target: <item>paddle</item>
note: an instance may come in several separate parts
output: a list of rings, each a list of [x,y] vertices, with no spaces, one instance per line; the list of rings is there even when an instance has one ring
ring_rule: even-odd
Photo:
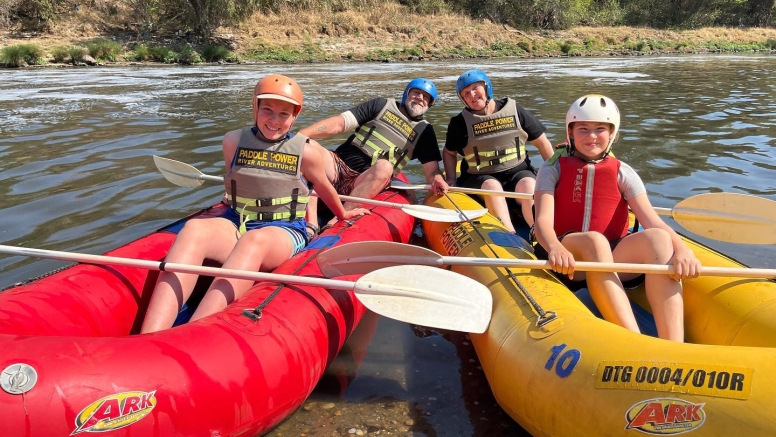
[[[461,222],[467,218],[475,219],[486,214],[488,209],[470,210],[464,211],[466,217],[462,217],[462,214],[456,211],[420,205],[401,204],[370,199],[339,195],[341,200],[362,204],[367,204],[399,209],[410,215],[424,220],[440,222]],[[153,155],[154,162],[159,170],[167,180],[176,185],[184,187],[196,187],[202,184],[205,180],[224,183],[222,177],[203,174],[197,169],[191,165]]]
[[[482,334],[486,330],[490,320],[492,307],[492,296],[486,287],[467,277],[449,271],[422,266],[399,266],[376,270],[364,276],[355,282],[218,268],[77,253],[0,245],[0,253],[94,264],[118,265],[153,270],[262,281],[311,285],[342,290],[353,290],[358,299],[369,309],[384,316],[406,322],[430,327]]]
[[[318,257],[318,264],[325,276],[337,276],[351,274],[361,274],[390,266],[412,264],[432,266],[457,265],[492,267],[510,267],[532,269],[550,269],[550,262],[541,260],[507,259],[491,259],[487,258],[442,256],[431,250],[421,247],[390,242],[356,242],[342,245],[321,253]],[[660,274],[673,274],[673,266],[665,265],[622,263],[575,262],[575,269],[581,271]],[[716,276],[750,278],[776,278],[776,269],[761,269],[714,267],[702,266],[701,276]]]
[[[776,244],[776,202],[757,196],[733,193],[705,193],[685,199],[672,208],[653,208],[658,214],[672,216],[677,223],[689,231],[710,239],[727,242],[759,245]],[[451,187],[449,191],[470,194],[497,196],[521,199],[533,198],[532,194],[455,187]],[[392,183],[390,188],[412,190],[431,190],[430,185],[410,185],[398,183]]]

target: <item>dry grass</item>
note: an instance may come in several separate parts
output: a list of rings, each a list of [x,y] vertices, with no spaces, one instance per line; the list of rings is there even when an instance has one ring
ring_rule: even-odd
[[[446,15],[431,17],[412,14],[405,7],[395,3],[387,3],[382,6],[341,12],[298,12],[294,14],[258,14],[234,29],[221,29],[222,33],[232,33],[238,40],[238,46],[252,48],[258,41],[290,46],[308,43],[320,44],[324,50],[337,53],[350,52],[361,55],[374,50],[418,46],[441,49],[458,45],[473,47],[488,46],[498,39],[499,26],[484,22],[477,23],[467,17],[456,15]],[[486,27],[490,28],[486,33],[481,31]]]
[[[239,25],[217,29],[220,36],[231,41],[236,53],[244,58],[276,60],[295,62],[349,59],[375,59],[416,57],[497,56],[509,55],[532,56],[557,55],[603,55],[614,52],[655,51],[665,52],[715,50],[748,50],[748,45],[767,44],[776,49],[776,29],[748,28],[705,28],[696,30],[676,31],[626,27],[578,27],[558,32],[542,31],[524,32],[485,20],[475,20],[466,16],[448,13],[431,16],[414,14],[408,8],[397,3],[372,0],[356,2],[345,0],[339,8],[321,7],[314,11],[299,11],[276,14],[256,14]],[[81,12],[72,14],[46,34],[21,36],[7,32],[4,38],[6,44],[34,43],[48,50],[55,46],[78,44],[93,38],[117,38],[125,42],[136,35],[116,29],[127,20],[115,16],[109,17],[98,8],[82,8]],[[311,7],[316,5],[315,0],[307,0]]]

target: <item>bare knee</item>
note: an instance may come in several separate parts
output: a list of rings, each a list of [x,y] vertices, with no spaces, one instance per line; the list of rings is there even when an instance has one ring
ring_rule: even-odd
[[[493,179],[486,179],[481,186],[482,189],[488,190],[503,191],[503,187],[501,185],[497,180]]]
[[[536,183],[535,179],[529,177],[525,177],[519,181],[516,185],[515,190],[516,192],[533,193],[535,188]]]
[[[393,174],[394,166],[388,161],[384,159],[380,159],[369,169],[374,172],[374,176],[382,180],[388,181],[392,178]]]
[[[199,245],[208,243],[213,232],[212,224],[205,220],[194,219],[186,222],[176,238],[175,243],[178,244]]]
[[[563,239],[563,243],[581,260],[610,262],[612,258],[612,253],[609,242],[603,234],[596,232],[586,232],[582,233],[572,234]]]
[[[641,231],[648,240],[651,248],[654,252],[654,262],[661,263],[665,263],[669,261],[673,255],[673,245],[671,235],[665,230],[658,228],[652,228]]]
[[[247,250],[253,253],[261,253],[272,248],[272,234],[267,233],[265,230],[261,229],[247,232],[241,236],[235,248],[235,252],[238,251],[243,252]]]

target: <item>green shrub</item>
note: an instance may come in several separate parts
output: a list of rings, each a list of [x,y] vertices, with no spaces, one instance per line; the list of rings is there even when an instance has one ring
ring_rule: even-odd
[[[583,46],[569,42],[564,42],[560,44],[560,51],[566,54],[573,54],[581,52],[584,48]]]
[[[691,49],[690,43],[687,41],[682,41],[680,42],[679,42],[674,45],[674,49],[678,51],[687,51]]]
[[[222,60],[231,61],[236,60],[236,57],[227,47],[219,45],[207,45],[202,48],[202,58],[207,62],[217,62]]]
[[[9,67],[22,67],[26,65],[38,65],[43,63],[44,52],[40,47],[34,44],[21,44],[4,47],[0,55],[0,63],[1,63]]]
[[[152,58],[153,56],[149,47],[144,44],[137,44],[134,49],[134,60],[140,61],[144,61]]]
[[[643,40],[640,40],[636,42],[630,42],[625,45],[626,48],[631,51],[635,51],[639,52],[647,50],[649,50],[650,46],[648,42]]]
[[[86,48],[79,46],[71,46],[67,48],[68,57],[69,56],[72,63],[74,64],[78,62],[82,62],[86,53]]]
[[[592,52],[606,50],[608,47],[606,43],[597,37],[592,38],[584,41],[584,46],[587,51]]]
[[[52,48],[51,52],[53,59],[55,63],[63,63],[69,56],[68,47],[64,46],[58,46],[53,48]]]
[[[86,47],[90,56],[95,59],[105,60],[114,62],[118,59],[118,55],[122,50],[121,44],[111,40],[100,38],[87,43]]]
[[[86,51],[85,47],[75,46],[59,46],[52,49],[52,55],[54,59],[54,62],[59,63],[69,62],[74,64],[82,61]]]
[[[178,52],[178,62],[186,65],[190,65],[203,62],[203,60],[199,53],[188,45],[185,45],[180,48]]]
[[[529,53],[529,54],[533,52],[533,43],[531,40],[521,39],[517,42],[518,47],[524,51],[524,52]]]
[[[178,53],[171,49],[163,46],[155,46],[150,49],[151,55],[153,60],[160,62],[167,63],[174,63],[178,62],[179,58]]]

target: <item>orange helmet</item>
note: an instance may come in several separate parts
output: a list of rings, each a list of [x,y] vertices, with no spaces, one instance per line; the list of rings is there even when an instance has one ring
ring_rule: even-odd
[[[296,106],[294,114],[296,117],[301,112],[303,101],[302,90],[296,81],[286,76],[274,74],[263,77],[257,84],[254,90],[253,108],[254,110],[254,120],[258,112],[258,99],[274,99],[289,102]]]

